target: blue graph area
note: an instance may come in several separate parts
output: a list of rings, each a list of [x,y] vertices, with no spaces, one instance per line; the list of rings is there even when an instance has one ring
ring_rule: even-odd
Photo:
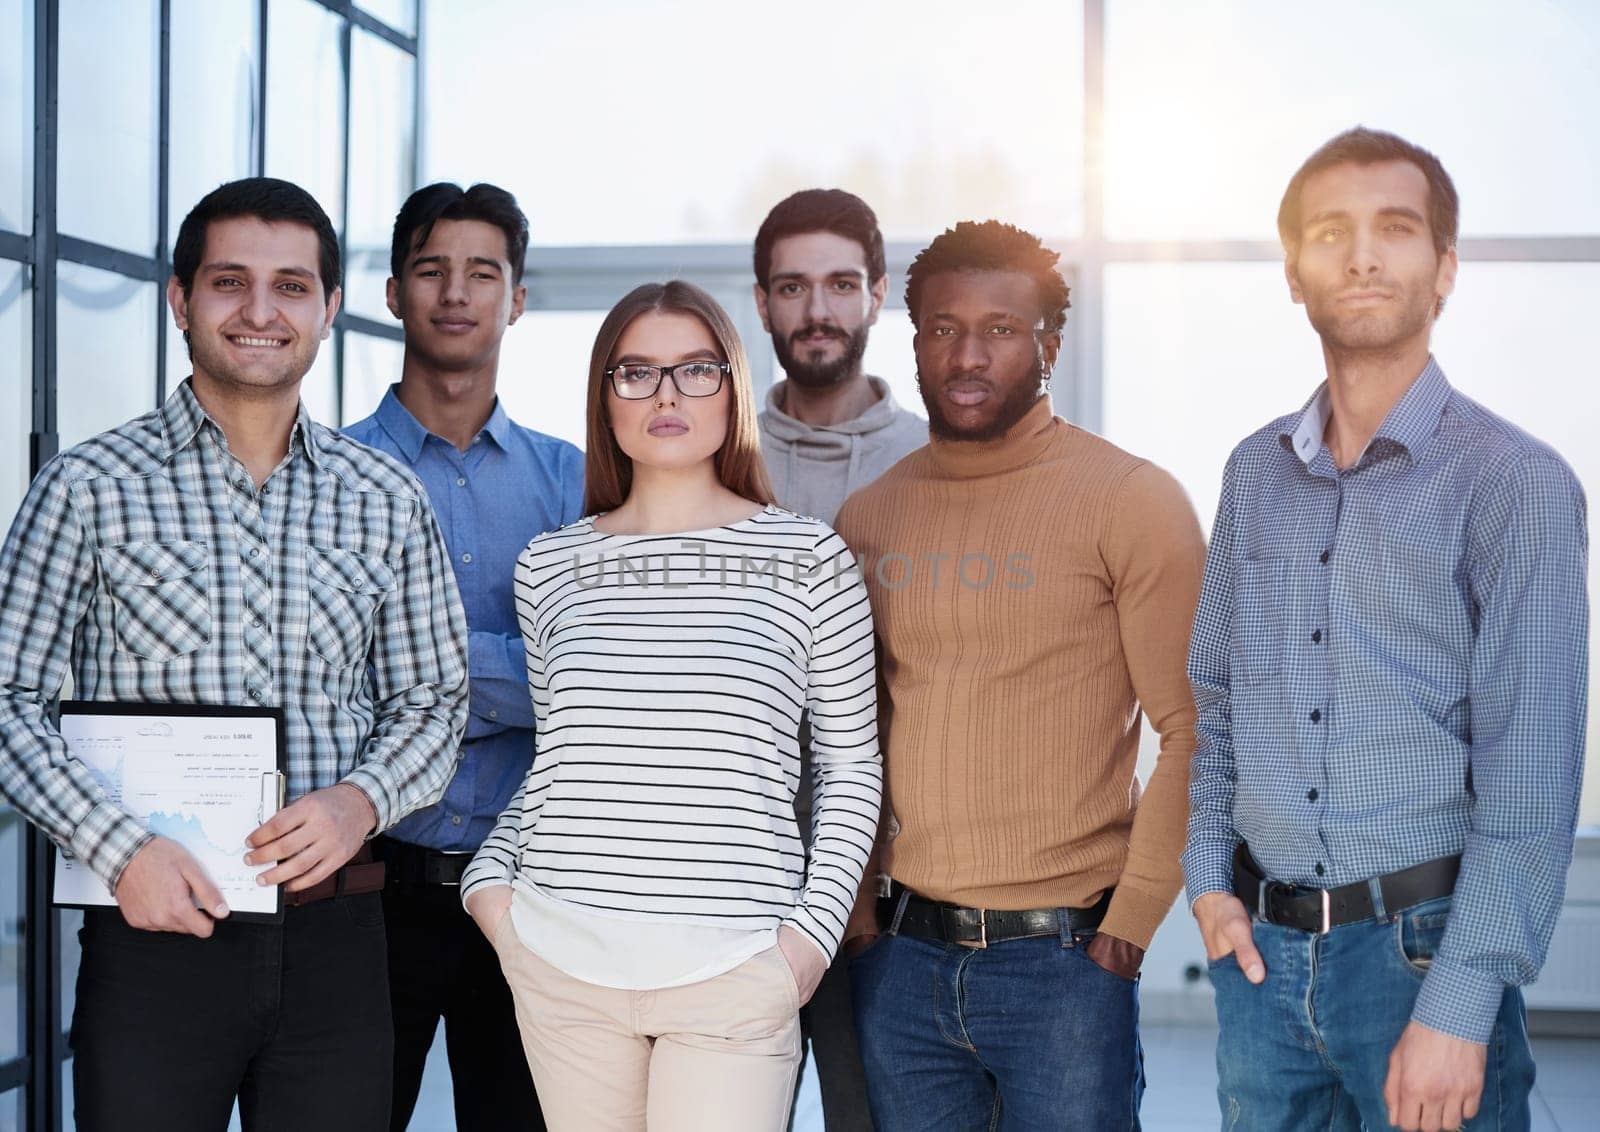
[[[161,812],[151,812],[145,822],[152,833],[169,838],[193,850],[208,848],[222,855],[232,855],[244,851],[242,846],[220,846],[210,839],[202,822],[196,816]]]

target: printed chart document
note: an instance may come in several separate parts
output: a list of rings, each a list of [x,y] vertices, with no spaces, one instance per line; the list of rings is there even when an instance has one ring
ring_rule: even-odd
[[[108,800],[147,826],[152,833],[170,838],[189,849],[224,896],[233,917],[276,919],[282,915],[280,886],[259,886],[255,877],[272,866],[245,865],[246,838],[282,806],[284,723],[281,709],[63,701],[59,729],[71,753],[96,777]],[[100,878],[84,863],[57,848],[53,898],[57,905],[113,905],[115,899]]]

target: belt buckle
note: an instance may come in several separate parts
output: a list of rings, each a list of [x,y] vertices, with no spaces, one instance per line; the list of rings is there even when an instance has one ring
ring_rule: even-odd
[[[1321,926],[1318,935],[1328,935],[1331,929],[1331,900],[1330,891],[1324,888],[1319,890],[1321,898]]]
[[[959,924],[964,918],[961,912],[972,912],[976,914],[979,928],[979,938],[975,940],[961,939],[953,941],[960,946],[976,949],[984,949],[988,947],[986,909],[977,909],[951,908],[956,913],[953,919]]]

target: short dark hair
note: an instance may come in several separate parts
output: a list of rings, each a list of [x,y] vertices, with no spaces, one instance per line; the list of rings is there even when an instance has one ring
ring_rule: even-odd
[[[1392,161],[1409,161],[1425,175],[1429,189],[1428,221],[1435,249],[1440,256],[1456,245],[1459,225],[1459,198],[1452,180],[1440,161],[1434,154],[1392,133],[1358,126],[1335,136],[1316,150],[1293,175],[1284,193],[1277,216],[1278,231],[1285,251],[1292,256],[1300,250],[1302,222],[1300,200],[1305,182],[1319,172],[1341,164],[1369,165]]]
[[[1029,276],[1036,282],[1046,331],[1059,332],[1066,322],[1066,310],[1070,308],[1070,289],[1056,266],[1060,257],[1029,232],[996,220],[962,221],[940,234],[915,258],[908,271],[905,298],[913,326],[919,326],[919,304],[923,288],[930,277],[954,271],[1015,271]]]
[[[341,284],[342,272],[339,239],[327,214],[309,192],[294,183],[270,177],[252,177],[226,183],[206,194],[189,212],[181,224],[174,244],[172,268],[186,299],[191,295],[195,276],[203,259],[209,225],[214,221],[250,217],[267,222],[292,222],[309,228],[316,234],[319,246],[319,272],[326,301]]]
[[[854,241],[862,247],[865,257],[869,284],[874,284],[886,274],[884,242],[875,213],[860,197],[841,189],[809,189],[794,193],[777,204],[769,213],[758,230],[754,245],[754,269],[757,282],[764,292],[768,289],[773,247],[782,238],[816,232],[829,232]]]
[[[406,258],[416,249],[426,244],[436,223],[441,220],[470,220],[483,222],[501,229],[505,237],[508,262],[514,283],[520,283],[524,273],[524,264],[529,237],[528,220],[511,193],[492,184],[477,183],[464,190],[456,183],[438,182],[416,190],[408,197],[396,217],[391,244],[391,276],[397,280],[403,279]]]

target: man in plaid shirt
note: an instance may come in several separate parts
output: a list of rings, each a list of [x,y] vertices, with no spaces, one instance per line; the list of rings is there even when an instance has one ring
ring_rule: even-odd
[[[159,409],[72,448],[39,471],[0,556],[0,794],[107,882],[119,907],[87,910],[72,1036],[78,1129],[225,1129],[236,1096],[247,1126],[386,1130],[392,1043],[382,912],[365,839],[440,797],[452,774],[467,713],[466,627],[442,542],[423,489],[401,465],[309,419],[298,391],[341,302],[338,240],[324,211],[298,186],[256,177],[217,188],[193,209],[179,231],[167,298],[189,346],[194,372]],[[190,854],[120,811],[67,749],[47,713],[69,676],[79,699],[282,707],[286,717],[289,804],[249,838],[248,864],[274,863],[262,882],[285,886],[282,923],[231,923],[223,898]]]

